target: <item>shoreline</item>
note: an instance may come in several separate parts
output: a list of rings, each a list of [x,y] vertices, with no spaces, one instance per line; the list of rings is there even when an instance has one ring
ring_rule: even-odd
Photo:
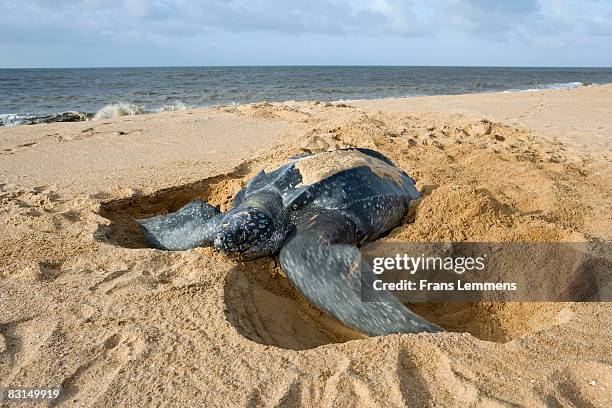
[[[74,122],[107,119],[124,116],[151,115],[171,111],[181,111],[203,109],[212,109],[227,106],[240,106],[263,102],[278,103],[283,104],[289,102],[307,103],[316,101],[333,103],[396,100],[403,100],[415,98],[440,97],[462,97],[470,95],[506,94],[572,90],[587,87],[600,87],[612,86],[612,83],[597,84],[580,82],[571,82],[567,83],[554,83],[548,84],[543,88],[516,89],[449,94],[422,94],[406,96],[377,97],[367,98],[318,100],[314,99],[274,101],[264,100],[252,102],[223,104],[214,104],[206,106],[188,106],[181,102],[150,109],[138,104],[130,102],[116,102],[108,104],[94,112],[90,112],[78,110],[67,110],[55,112],[21,113],[8,113],[0,114],[0,127],[55,123]]]
[[[46,124],[0,127],[0,148],[11,171],[0,173],[8,183],[21,184],[18,180],[29,179],[28,174],[36,176],[31,184],[44,185],[56,184],[48,177],[41,177],[34,163],[12,160],[23,157],[34,159],[31,153],[43,147],[49,148],[50,154],[60,157],[70,153],[64,150],[74,145],[93,145],[109,153],[123,145],[124,151],[106,156],[107,163],[97,160],[87,165],[88,159],[77,157],[72,166],[52,157],[53,172],[65,173],[69,169],[79,174],[89,166],[95,171],[105,172],[123,162],[130,168],[130,155],[146,162],[156,157],[169,164],[174,161],[200,162],[205,174],[213,174],[214,165],[202,162],[201,157],[210,153],[208,142],[216,145],[212,151],[226,158],[225,162],[237,165],[241,162],[234,157],[247,149],[271,147],[294,135],[302,134],[310,127],[299,120],[293,120],[296,115],[306,117],[313,110],[324,111],[326,115],[342,115],[351,110],[373,113],[380,111],[403,115],[438,113],[464,116],[471,120],[483,119],[529,130],[550,141],[564,143],[576,151],[588,152],[606,161],[612,148],[612,134],[608,125],[612,112],[612,84],[572,89],[522,93],[491,93],[342,101],[332,102],[306,101],[264,102],[241,105],[228,105],[142,115],[128,115],[104,119],[75,122],[58,122]],[[248,142],[241,148],[241,143],[230,143],[228,151],[224,153],[222,132],[232,135],[233,119],[227,114],[249,111],[239,117],[240,129],[234,137]],[[141,181],[133,185],[127,177],[130,172],[122,176],[124,186],[136,187],[148,179],[146,172],[139,170]],[[257,111],[267,106],[271,109],[289,110],[280,114],[272,113],[267,118],[258,116]],[[138,142],[144,138],[151,143],[151,151],[143,154],[138,151]],[[210,129],[211,140],[203,140],[199,129]],[[197,148],[193,151],[185,146],[191,143]],[[189,180],[196,180],[195,175],[186,175]],[[173,143],[180,148],[167,150]],[[69,186],[80,177],[70,178]],[[248,131],[249,126],[255,126],[256,132]],[[182,134],[175,133],[178,125],[182,130]],[[84,178],[98,179],[88,174]]]

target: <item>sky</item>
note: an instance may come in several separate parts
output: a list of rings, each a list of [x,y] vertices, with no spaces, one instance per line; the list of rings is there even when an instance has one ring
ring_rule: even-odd
[[[612,0],[344,0],[205,0],[0,0],[0,67],[192,66],[213,65],[435,65],[502,66],[612,66]]]

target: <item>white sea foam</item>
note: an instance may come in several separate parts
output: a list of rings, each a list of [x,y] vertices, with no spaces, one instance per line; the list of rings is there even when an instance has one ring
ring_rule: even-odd
[[[584,86],[591,85],[581,82],[569,82],[565,83],[558,83],[540,84],[537,88],[519,89],[512,89],[504,91],[505,93],[512,92],[533,92],[545,90],[561,90],[578,88]]]
[[[18,114],[1,114],[0,117],[0,126],[11,126],[20,125],[25,123],[25,119],[28,115]]]
[[[173,104],[169,105],[166,105],[160,108],[155,110],[154,112],[164,112],[169,111],[173,112],[178,111],[183,111],[190,108],[181,101],[178,101]]]
[[[107,105],[100,109],[94,116],[94,120],[103,119],[116,118],[114,117],[133,115],[138,115],[148,113],[145,109],[138,105],[131,103],[125,103],[121,102]]]
[[[106,105],[95,114],[94,119],[108,119],[122,116],[137,115],[156,113],[171,111],[174,112],[183,111],[189,108],[182,101],[178,101],[170,105],[165,105],[159,108],[151,110],[148,110],[136,104],[123,102]]]
[[[551,89],[555,90],[566,89],[571,89],[580,87],[585,86],[585,84],[581,82],[570,82],[566,83],[553,83],[541,85],[543,89]]]

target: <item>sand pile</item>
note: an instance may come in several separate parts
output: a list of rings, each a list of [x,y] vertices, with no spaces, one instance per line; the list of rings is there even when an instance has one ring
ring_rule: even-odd
[[[399,335],[367,339],[309,305],[288,283],[274,258],[238,263],[206,248],[174,253],[148,249],[133,219],[173,211],[198,196],[225,210],[235,192],[260,169],[271,169],[292,155],[355,146],[374,148],[387,155],[417,180],[422,196],[403,223],[384,240],[405,242],[452,241],[566,242],[610,240],[609,165],[593,152],[539,136],[525,128],[449,113],[403,113],[329,104],[291,102],[283,104],[258,104],[179,113],[176,120],[218,120],[284,129],[272,146],[236,164],[234,168],[197,178],[197,165],[170,163],[163,168],[148,167],[151,184],[133,184],[128,188],[110,184],[85,193],[61,184],[42,188],[5,182],[0,193],[0,266],[0,386],[61,386],[65,389],[59,406],[145,405],[266,406],[318,405],[323,406],[509,406],[610,406],[611,313],[607,304],[529,303],[414,304],[410,306],[450,331],[434,335]],[[146,117],[129,118],[146,133]],[[211,150],[231,141],[224,135]],[[220,164],[225,159],[210,155],[205,159]],[[119,117],[113,126],[130,126]],[[180,175],[173,183],[168,168]],[[38,156],[44,169],[44,154]]]

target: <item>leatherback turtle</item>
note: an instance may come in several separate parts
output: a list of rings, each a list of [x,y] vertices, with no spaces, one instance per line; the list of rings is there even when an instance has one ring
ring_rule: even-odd
[[[247,260],[276,254],[288,279],[312,304],[335,317],[344,324],[371,336],[399,333],[438,332],[440,328],[413,313],[389,292],[377,292],[374,300],[361,291],[362,285],[372,281],[374,275],[371,269],[359,256],[358,246],[376,239],[398,225],[406,214],[410,202],[418,198],[419,194],[412,179],[389,159],[377,151],[360,148],[350,148],[316,154],[292,157],[286,164],[268,173],[262,171],[250,180],[234,197],[230,210],[224,213],[200,199],[191,202],[175,212],[138,221],[146,239],[155,248],[167,250],[185,250],[200,246],[212,246],[225,253],[236,254]]]

